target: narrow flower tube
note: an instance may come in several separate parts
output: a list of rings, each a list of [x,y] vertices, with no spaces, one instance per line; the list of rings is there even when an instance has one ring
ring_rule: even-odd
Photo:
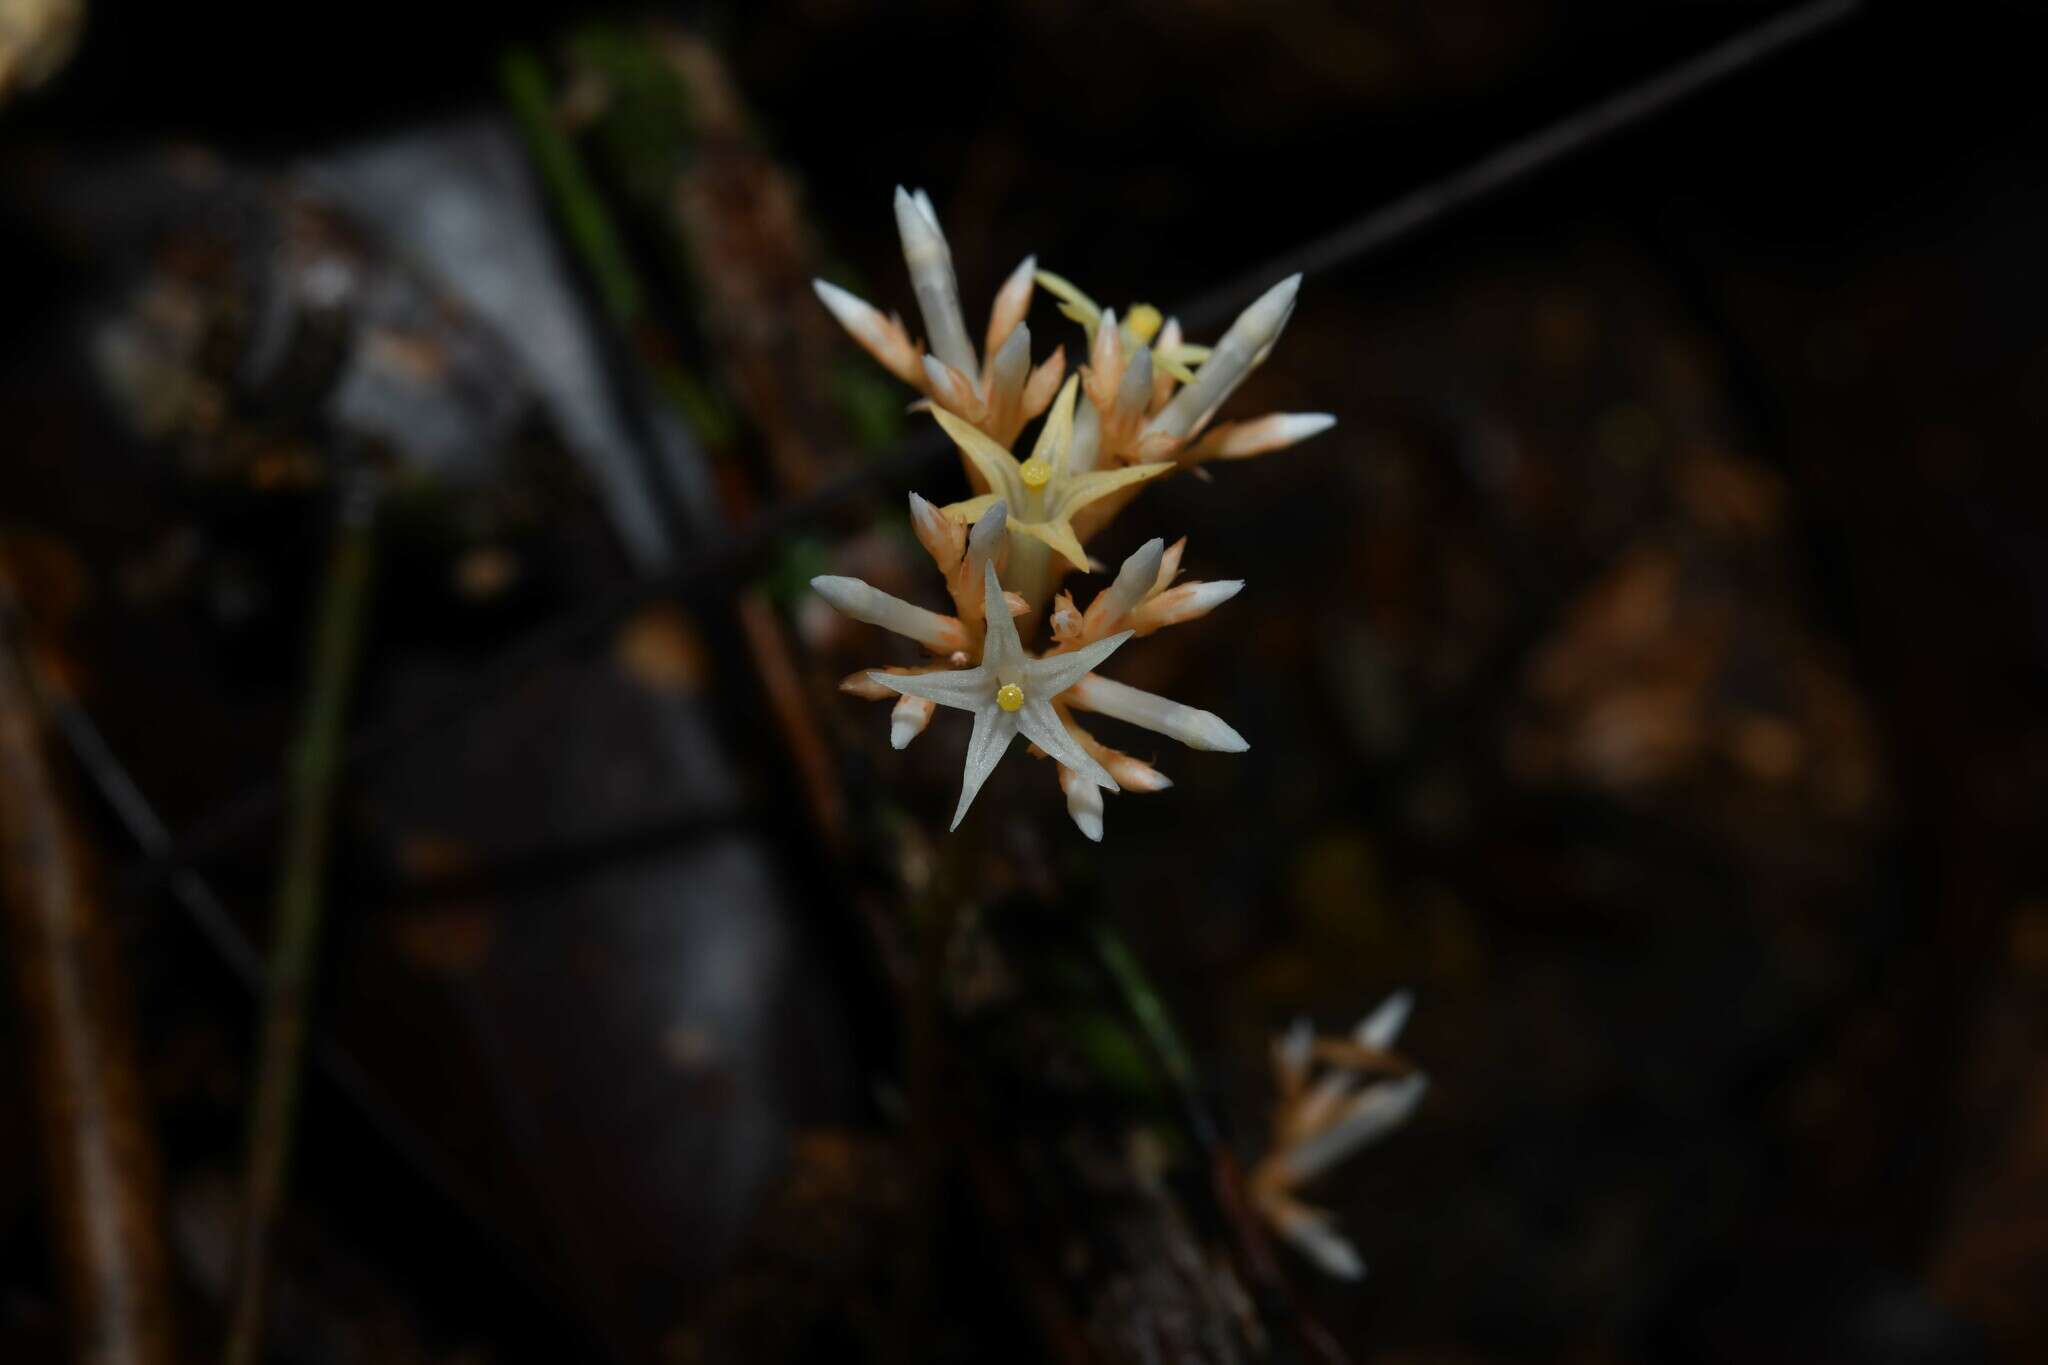
[[[1193,381],[1176,394],[1150,423],[1146,430],[1183,438],[1191,434],[1234,391],[1255,364],[1274,344],[1292,312],[1302,276],[1298,272],[1272,287],[1241,314],[1215,346]]]
[[[903,250],[933,355],[964,376],[978,373],[978,366],[965,327],[950,250],[926,196],[920,190],[915,198],[899,186],[894,204]]]
[[[1282,1167],[1292,1182],[1307,1182],[1358,1148],[1384,1135],[1409,1118],[1427,1090],[1427,1078],[1419,1072],[1372,1086],[1356,1097],[1337,1121],[1319,1133],[1293,1146],[1281,1156]]]
[[[1125,367],[1121,332],[1117,325],[1114,310],[1105,309],[1101,316],[1101,324],[1094,333],[1084,382],[1088,397],[1094,406],[1107,412],[1113,407]]]
[[[971,642],[959,621],[911,604],[855,578],[823,574],[811,580],[811,586],[836,609],[848,617],[904,635],[937,654],[946,655],[969,648]]]
[[[1208,459],[1243,459],[1282,449],[1328,430],[1337,423],[1334,415],[1322,413],[1277,413],[1248,421],[1223,424],[1211,430],[1187,452],[1185,459],[1190,463]]]
[[[895,376],[912,387],[923,389],[924,379],[920,354],[899,323],[849,292],[821,279],[813,280],[814,292],[850,336]]]
[[[1074,684],[1067,700],[1072,704],[1167,736],[1195,749],[1225,752],[1248,751],[1248,742],[1223,720],[1211,713],[1092,674]]]
[[[915,535],[933,559],[942,574],[950,574],[964,554],[968,529],[947,516],[936,506],[913,491],[909,495],[910,517]]]
[[[1028,422],[1046,410],[1054,400],[1064,377],[1066,364],[1064,346],[1059,346],[1032,371],[1023,391],[1020,421]]]
[[[1060,784],[1066,799],[1068,813],[1082,833],[1093,842],[1101,842],[1104,831],[1104,805],[1101,788],[1094,782],[1064,765],[1059,765],[1058,770]]]
[[[1190,583],[1159,593],[1135,608],[1125,623],[1140,635],[1147,634],[1164,627],[1199,618],[1238,594],[1244,586],[1244,580],[1217,580]]]

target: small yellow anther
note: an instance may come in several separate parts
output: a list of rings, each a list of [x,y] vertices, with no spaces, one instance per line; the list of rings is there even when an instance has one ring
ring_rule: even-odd
[[[1019,471],[1019,475],[1026,486],[1035,489],[1044,487],[1049,481],[1051,476],[1051,467],[1042,459],[1034,456],[1023,463]]]
[[[1132,306],[1123,324],[1124,330],[1141,343],[1149,343],[1159,331],[1164,320],[1160,310],[1149,304],[1140,303]]]
[[[1007,683],[998,688],[995,699],[999,707],[1006,712],[1017,712],[1025,703],[1025,695],[1020,685],[1013,683]]]

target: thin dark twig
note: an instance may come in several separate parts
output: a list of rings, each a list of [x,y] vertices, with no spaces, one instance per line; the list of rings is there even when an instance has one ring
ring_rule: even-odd
[[[377,1138],[437,1194],[465,1213],[499,1257],[520,1276],[522,1288],[561,1309],[560,1303],[548,1297],[550,1282],[526,1250],[498,1236],[488,1215],[489,1203],[483,1194],[395,1104],[347,1049],[326,1035],[315,1039],[315,1056],[323,1076],[374,1131]],[[109,807],[114,818],[144,857],[161,862],[169,857],[174,843],[169,829],[90,716],[76,701],[53,689],[45,695],[52,722]],[[238,980],[253,993],[261,991],[264,961],[206,878],[188,868],[179,868],[168,884],[170,893]]]
[[[1640,125],[1688,99],[1856,15],[1863,0],[1811,0],[1705,50],[1652,77],[1483,156],[1464,167],[1250,271],[1188,303],[1177,315],[1191,328],[1202,330],[1216,325],[1273,282],[1294,273],[1317,275],[1360,261],[1509,188]]]
[[[1279,277],[1297,270],[1316,274],[1358,263],[1575,155],[1585,152],[1851,17],[1861,9],[1860,0],[1814,0],[1755,26],[1643,82],[1504,147],[1394,202],[1191,301],[1176,312],[1194,328],[1211,326]],[[737,579],[763,567],[777,541],[879,488],[898,487],[942,470],[951,449],[936,429],[927,429],[885,457],[840,474],[803,496],[783,502],[666,572],[635,582],[534,632],[469,680],[451,685],[444,696],[364,729],[349,746],[344,766],[352,768],[449,728],[541,667],[583,646],[651,602],[699,593],[717,582]],[[283,788],[275,779],[262,782],[193,823],[157,873],[171,876],[175,867],[213,855],[277,812]]]

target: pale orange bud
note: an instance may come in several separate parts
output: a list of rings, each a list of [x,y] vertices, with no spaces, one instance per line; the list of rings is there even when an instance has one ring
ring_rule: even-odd
[[[1123,621],[1124,625],[1142,635],[1164,627],[1201,617],[1242,590],[1243,580],[1188,583],[1157,594],[1132,611]]]
[[[923,360],[927,391],[933,400],[970,424],[978,425],[987,417],[986,409],[973,384],[957,369],[938,360],[935,356],[926,355]]]
[[[1021,420],[1027,422],[1035,418],[1048,408],[1056,395],[1065,376],[1066,364],[1063,344],[1033,370],[1026,384],[1020,406]]]
[[[1027,256],[1006,280],[996,294],[991,313],[984,350],[984,356],[994,356],[1016,327],[1027,315],[1033,296],[1035,284],[1035,256]]]
[[[1115,750],[1103,749],[1095,755],[1123,790],[1139,793],[1153,793],[1167,789],[1173,785],[1170,779],[1146,762]]]
[[[870,675],[871,670],[865,669],[846,676],[838,685],[840,691],[868,700],[880,700],[895,697],[899,694],[874,682]]]
[[[1247,458],[1285,448],[1329,429],[1335,425],[1337,419],[1331,414],[1291,414],[1279,413],[1241,422],[1225,423],[1211,430],[1187,452],[1186,459],[1190,462],[1212,459],[1236,459]]]
[[[1172,394],[1176,378],[1169,366],[1162,362],[1154,365],[1152,380],[1152,392],[1147,408],[1148,413],[1155,412],[1167,402]],[[1169,318],[1165,323],[1156,342],[1156,353],[1161,356],[1170,356],[1182,345],[1183,335],[1177,318]]]
[[[1101,323],[1096,329],[1083,384],[1090,400],[1100,411],[1107,412],[1112,408],[1123,377],[1125,364],[1120,330],[1116,324],[1114,310],[1104,310]]]
[[[905,383],[921,391],[925,388],[920,349],[912,341],[898,318],[892,315],[886,317],[858,297],[823,280],[813,280],[814,292],[848,333],[881,364]]]
[[[1055,598],[1050,623],[1056,641],[1063,644],[1072,644],[1080,639],[1083,623],[1083,617],[1077,608],[1070,592],[1062,591]]]
[[[1182,557],[1187,544],[1187,538],[1184,536],[1166,549],[1161,560],[1158,577],[1153,592],[1157,593],[1165,590],[1179,574]]]
[[[961,560],[966,548],[967,526],[949,518],[937,507],[913,491],[909,496],[911,520],[916,537],[931,556],[942,574],[949,574]]]
[[[927,699],[903,694],[892,709],[891,724],[891,747],[901,751],[929,725],[937,704]]]

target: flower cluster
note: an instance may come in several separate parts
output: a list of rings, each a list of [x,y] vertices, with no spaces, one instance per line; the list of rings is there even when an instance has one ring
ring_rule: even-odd
[[[919,667],[863,671],[842,683],[844,690],[876,699],[896,697],[891,741],[899,750],[920,734],[939,705],[968,710],[974,718],[954,827],[1018,732],[1057,764],[1070,815],[1089,839],[1103,835],[1103,790],[1159,791],[1172,784],[1151,765],[1101,744],[1075,720],[1075,711],[1090,711],[1161,733],[1194,748],[1238,752],[1249,746],[1219,717],[1099,676],[1092,671],[1130,638],[1203,615],[1239,592],[1242,581],[1174,583],[1186,542],[1151,541],[1133,553],[1083,612],[1059,585],[1067,573],[1101,569],[1084,548],[1150,480],[1211,460],[1243,458],[1283,448],[1335,424],[1328,414],[1273,414],[1245,422],[1213,424],[1219,408],[1274,347],[1294,308],[1300,276],[1283,279],[1247,308],[1212,347],[1187,343],[1178,322],[1141,303],[1121,318],[1026,257],[996,294],[980,357],[968,335],[950,250],[928,196],[897,189],[895,206],[898,229],[927,341],[915,342],[901,320],[820,279],[818,297],[858,343],[908,386],[957,446],[974,496],[941,508],[911,495],[912,526],[947,582],[955,614],[932,613],[849,577],[820,576],[812,584],[838,611],[914,639],[932,656]],[[1039,286],[1084,330],[1086,361],[1070,376],[1063,346],[1034,366],[1026,315]],[[1026,425],[1045,418],[1026,458],[1011,453]],[[1036,656],[1025,650],[1018,622],[1050,638]]]
[[[1391,1049],[1412,1008],[1412,997],[1401,991],[1387,999],[1346,1038],[1318,1038],[1305,1018],[1275,1041],[1273,1055],[1277,1093],[1271,1149],[1253,1169],[1248,1182],[1252,1203],[1272,1228],[1329,1274],[1356,1280],[1365,1268],[1351,1243],[1335,1230],[1330,1213],[1299,1201],[1297,1189],[1407,1120],[1427,1089],[1427,1079]]]

